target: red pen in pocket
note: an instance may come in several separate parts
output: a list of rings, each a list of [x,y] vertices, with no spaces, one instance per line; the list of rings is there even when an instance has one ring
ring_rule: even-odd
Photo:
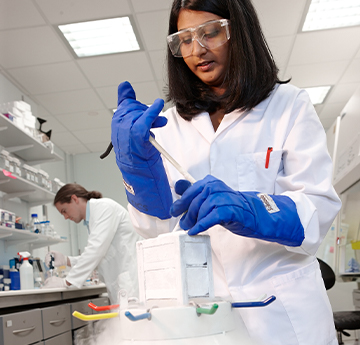
[[[273,148],[272,147],[268,147],[267,151],[265,164],[265,168],[268,169],[269,165],[270,158],[270,154],[273,150]]]

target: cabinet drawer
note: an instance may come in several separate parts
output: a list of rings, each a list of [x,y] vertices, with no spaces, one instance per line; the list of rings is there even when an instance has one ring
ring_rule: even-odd
[[[358,290],[354,290],[353,293],[353,303],[355,307],[360,307],[360,291]]]
[[[48,339],[44,341],[44,345],[72,345],[72,335],[71,331],[69,331],[62,334],[56,336],[52,338]]]
[[[108,306],[110,303],[108,297],[98,297],[100,298],[95,298],[91,299],[91,302],[97,306],[100,307],[104,306]],[[92,313],[95,314],[102,313],[106,313],[110,311],[100,311],[92,310]]]
[[[93,323],[88,323],[86,326],[73,330],[73,338],[74,344],[91,344],[95,343],[94,338],[94,336]],[[106,345],[106,343],[103,344]]]
[[[71,319],[72,329],[75,329],[86,325],[90,322],[88,321],[83,321],[73,316],[72,315],[74,311],[77,311],[83,314],[90,315],[92,314],[92,309],[87,304],[91,301],[89,300],[84,300],[86,301],[81,301],[72,303],[70,304],[71,314]]]
[[[0,330],[1,328],[0,337],[0,345],[22,345],[31,344],[42,340],[42,328],[41,313],[40,309],[35,309],[28,311],[4,315],[0,317]]]
[[[71,330],[71,320],[70,305],[67,304],[46,308],[41,309],[42,315],[43,335],[43,339],[47,339],[54,336]]]

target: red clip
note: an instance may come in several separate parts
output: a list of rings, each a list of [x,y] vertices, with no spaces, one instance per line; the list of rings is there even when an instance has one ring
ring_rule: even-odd
[[[265,168],[268,169],[269,165],[270,158],[270,154],[273,150],[273,148],[272,147],[268,147],[266,157]]]

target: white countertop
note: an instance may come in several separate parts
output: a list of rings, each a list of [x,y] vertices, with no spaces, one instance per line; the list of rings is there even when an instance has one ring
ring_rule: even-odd
[[[83,286],[83,287],[79,289],[75,287],[71,286],[67,288],[56,288],[40,289],[22,290],[18,290],[0,291],[0,298],[2,297],[9,296],[30,295],[45,294],[59,292],[63,292],[83,290],[88,290],[101,288],[105,288],[107,286],[103,283],[100,283],[96,285]]]

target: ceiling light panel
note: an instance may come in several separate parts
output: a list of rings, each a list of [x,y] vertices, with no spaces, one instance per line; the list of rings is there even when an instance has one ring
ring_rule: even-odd
[[[312,0],[303,26],[302,31],[309,31],[343,27],[360,25],[360,0]]]
[[[120,18],[116,18],[61,25],[59,25],[59,28],[78,57],[82,57],[100,55],[124,52],[140,50],[140,47],[130,21],[129,17],[122,17]]]
[[[308,93],[310,97],[311,102],[315,105],[323,103],[323,102],[325,98],[329,92],[331,88],[331,86],[320,86],[322,87],[318,87],[304,88]]]

